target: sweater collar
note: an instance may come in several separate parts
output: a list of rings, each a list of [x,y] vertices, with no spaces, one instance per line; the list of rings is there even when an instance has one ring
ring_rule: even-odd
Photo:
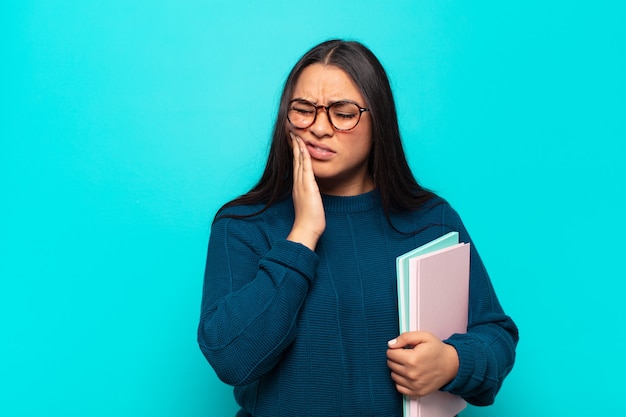
[[[381,206],[380,194],[378,190],[376,189],[363,194],[352,196],[338,196],[322,194],[322,199],[326,213],[351,213],[369,210],[370,209]]]

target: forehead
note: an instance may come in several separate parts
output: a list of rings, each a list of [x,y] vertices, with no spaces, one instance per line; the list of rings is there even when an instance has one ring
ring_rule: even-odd
[[[317,63],[305,68],[301,73],[294,86],[293,98],[302,98],[317,103],[323,103],[341,100],[352,100],[363,104],[363,97],[355,83],[345,71],[338,67],[331,65],[325,65]]]

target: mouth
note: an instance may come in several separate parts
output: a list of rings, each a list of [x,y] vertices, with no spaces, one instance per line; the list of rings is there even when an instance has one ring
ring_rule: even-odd
[[[312,158],[320,160],[327,160],[331,158],[335,155],[335,152],[329,148],[315,144],[310,142],[306,142],[307,149]]]

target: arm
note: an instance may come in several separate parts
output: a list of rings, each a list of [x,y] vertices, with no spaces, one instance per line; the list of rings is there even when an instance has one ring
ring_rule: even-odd
[[[280,359],[283,351],[293,342],[296,332],[295,323],[320,259],[313,251],[325,227],[325,216],[320,194],[314,177],[309,154],[298,138],[291,134],[294,161],[293,194],[295,216],[292,228],[286,239],[269,242],[262,232],[247,226],[248,222],[222,218],[214,223],[209,244],[198,339],[202,351],[221,379],[232,385],[246,384],[257,379],[275,366]]]
[[[475,405],[488,405],[492,403],[504,380],[512,368],[515,357],[515,349],[518,339],[518,330],[513,322],[502,310],[483,264],[472,242],[470,258],[470,292],[468,324],[467,334],[454,334],[448,339],[441,342],[427,332],[408,332],[389,342],[388,363],[399,392],[408,395],[424,395],[439,389],[458,395]],[[455,211],[446,206],[443,224],[457,225],[453,229],[458,231],[462,242],[471,242],[469,235]]]
[[[245,384],[254,381],[274,367],[284,351],[295,338],[295,321],[317,267],[318,259],[315,254],[302,245],[284,240],[275,242],[272,247],[265,247],[252,229],[245,227],[244,222],[230,219],[219,219],[213,225],[208,250],[198,338],[201,350],[221,380],[232,385]]]

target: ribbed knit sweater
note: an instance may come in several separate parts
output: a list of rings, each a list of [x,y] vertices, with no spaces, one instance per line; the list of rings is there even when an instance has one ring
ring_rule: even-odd
[[[300,244],[285,240],[294,222],[293,202],[288,199],[274,205],[261,214],[244,219],[218,216],[213,224],[209,241],[198,337],[200,348],[220,379],[234,387],[236,401],[242,407],[237,416],[402,416],[402,397],[396,390],[386,363],[387,342],[399,335],[395,260],[397,256],[453,230],[458,231],[461,242],[472,242],[457,213],[442,199],[435,197],[418,211],[390,214],[391,223],[398,231],[415,233],[400,233],[391,226],[383,210],[377,190],[355,197],[322,196],[326,215],[326,228],[314,252]],[[459,354],[460,368],[456,378],[441,389],[462,396],[472,404],[490,405],[513,364],[518,336],[515,323],[503,312],[476,248],[472,243],[470,266],[470,300],[468,333],[451,336],[446,342],[454,346]],[[239,215],[257,212],[262,206],[235,206],[220,213]]]

